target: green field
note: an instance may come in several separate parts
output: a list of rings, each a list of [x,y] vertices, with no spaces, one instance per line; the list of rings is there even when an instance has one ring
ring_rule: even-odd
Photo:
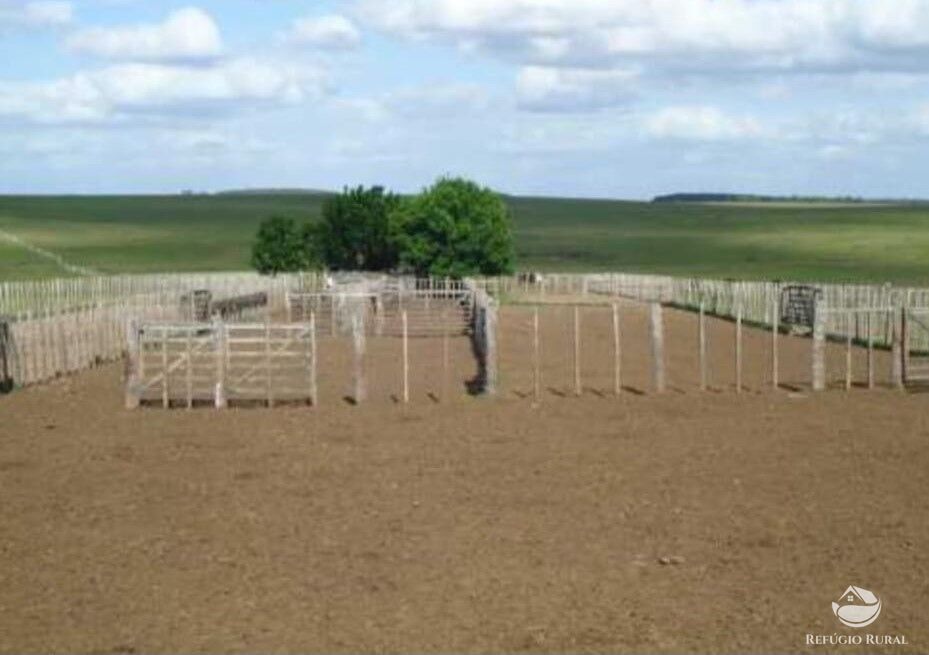
[[[510,198],[521,270],[570,271],[619,270],[713,277],[929,283],[929,206],[784,204],[714,205],[529,198]],[[89,197],[0,197],[0,228],[71,262],[107,273],[130,272],[235,270],[248,268],[249,246],[260,220],[275,213],[303,220],[319,216],[322,195],[270,194],[256,195]],[[0,240],[0,280],[58,276],[65,273],[54,261]]]

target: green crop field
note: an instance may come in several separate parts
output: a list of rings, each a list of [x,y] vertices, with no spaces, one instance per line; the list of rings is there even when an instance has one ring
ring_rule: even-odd
[[[779,204],[656,204],[631,202],[510,197],[520,268],[524,270],[567,271],[620,270],[714,277],[929,283],[929,206]],[[250,244],[260,220],[275,213],[307,221],[319,216],[323,196],[310,194],[232,194],[205,196],[49,197],[0,197],[0,230],[73,263],[103,272],[209,271],[247,269]],[[0,233],[0,280],[67,275],[56,261],[4,240]]]

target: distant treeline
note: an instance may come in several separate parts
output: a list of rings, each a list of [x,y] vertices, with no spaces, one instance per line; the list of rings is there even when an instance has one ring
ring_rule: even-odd
[[[654,197],[653,202],[658,203],[723,203],[727,202],[748,203],[897,203],[922,203],[928,201],[916,199],[868,199],[855,196],[804,196],[800,195],[780,196],[757,195],[749,194],[712,193],[676,193]]]

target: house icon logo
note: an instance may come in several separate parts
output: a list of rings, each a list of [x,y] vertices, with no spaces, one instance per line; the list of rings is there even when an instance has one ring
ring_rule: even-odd
[[[849,586],[837,601],[832,603],[833,612],[843,625],[853,628],[863,628],[873,623],[881,613],[882,605],[881,601],[872,591],[856,586]]]

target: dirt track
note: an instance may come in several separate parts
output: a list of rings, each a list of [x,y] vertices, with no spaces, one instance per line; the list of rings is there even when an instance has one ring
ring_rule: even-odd
[[[373,389],[371,404],[355,408],[341,401],[347,379],[325,388],[320,409],[123,412],[119,368],[111,367],[0,399],[0,651],[17,651],[699,651],[756,652],[818,650],[804,646],[806,633],[849,634],[833,617],[830,604],[850,583],[874,590],[885,604],[873,633],[906,635],[910,647],[887,647],[887,652],[923,652],[929,645],[924,609],[929,601],[929,504],[924,491],[929,461],[928,396],[858,389],[821,394],[763,391],[767,334],[747,336],[745,381],[750,390],[738,398],[730,390],[731,362],[724,348],[730,323],[713,326],[714,394],[695,391],[693,318],[675,313],[668,317],[669,394],[609,396],[610,374],[608,317],[602,309],[585,312],[584,383],[590,390],[581,398],[562,398],[571,382],[569,344],[557,309],[543,321],[545,398],[539,408],[520,396],[531,389],[526,313],[507,309],[501,342],[503,399],[469,399],[461,390],[473,370],[465,344],[456,350],[459,397],[449,407],[429,400],[425,381],[409,407],[392,404],[393,375]],[[648,390],[644,318],[627,314],[626,383],[630,392]],[[802,389],[808,381],[808,341],[785,345],[783,380]],[[832,377],[840,377],[841,348],[830,351]]]

